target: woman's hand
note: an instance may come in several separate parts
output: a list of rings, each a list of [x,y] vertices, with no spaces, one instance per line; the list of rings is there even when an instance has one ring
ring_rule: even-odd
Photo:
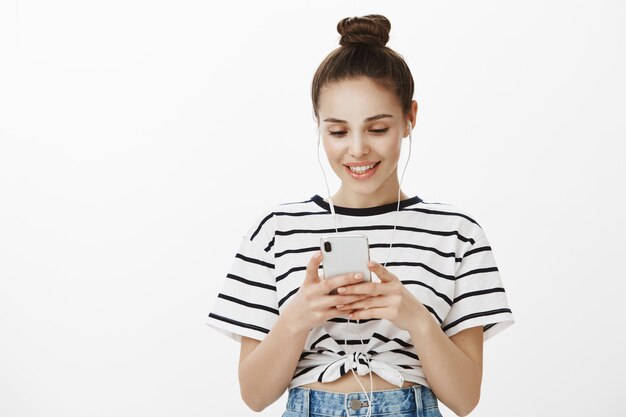
[[[369,298],[371,296],[362,294],[344,295],[340,294],[332,295],[328,293],[337,288],[347,288],[357,283],[362,282],[363,274],[347,274],[336,276],[331,279],[319,279],[318,270],[322,259],[321,252],[317,251],[309,261],[307,265],[305,279],[297,292],[287,304],[282,314],[288,322],[291,329],[297,332],[307,332],[333,318],[345,316],[351,313],[352,309],[341,309],[337,307]]]
[[[397,328],[409,331],[421,317],[429,317],[429,313],[425,306],[408,290],[404,286],[398,278],[381,265],[372,261],[368,263],[368,268],[377,275],[381,282],[365,282],[338,289],[341,294],[348,295],[368,295],[368,298],[345,305],[337,310],[347,311],[351,320],[377,318],[390,320]]]

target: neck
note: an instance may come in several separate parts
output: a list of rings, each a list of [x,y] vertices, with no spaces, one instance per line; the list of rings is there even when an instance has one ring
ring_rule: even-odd
[[[350,190],[346,189],[342,186],[332,197],[333,203],[338,206],[353,208],[365,208],[378,206],[398,202],[398,183],[394,187],[385,187],[384,192],[365,194],[356,193]],[[400,196],[400,200],[404,200],[409,197],[401,191]]]

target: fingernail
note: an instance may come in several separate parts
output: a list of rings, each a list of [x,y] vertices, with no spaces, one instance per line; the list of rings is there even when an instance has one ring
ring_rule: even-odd
[[[346,290],[346,289],[342,287],[338,289],[339,294],[340,293],[344,293]]]
[[[341,308],[345,305],[337,305],[336,308]]]
[[[322,254],[321,255],[321,251],[317,251],[314,256],[315,256],[315,259],[318,260],[320,259]]]
[[[354,279],[357,280],[361,280],[363,278],[363,274],[359,272],[354,275]]]

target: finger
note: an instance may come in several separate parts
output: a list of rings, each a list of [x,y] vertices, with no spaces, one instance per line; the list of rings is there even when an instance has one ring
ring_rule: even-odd
[[[324,279],[324,289],[327,294],[336,289],[347,285],[351,285],[357,283],[362,282],[363,278],[363,273],[349,273],[335,276]]]
[[[355,302],[365,299],[370,297],[366,295],[350,295],[346,296],[342,295],[332,295],[327,298],[327,304],[329,308],[332,308],[346,305],[350,305]]]
[[[362,282],[338,288],[338,293],[344,295],[361,294],[365,294],[371,296],[377,296],[382,294],[383,286],[382,288],[381,283],[375,282]]]
[[[381,282],[390,282],[398,278],[388,271],[385,267],[378,263],[371,260],[368,264],[368,268],[377,275]]]
[[[316,283],[320,280],[318,274],[319,268],[320,262],[321,264],[322,256],[321,251],[317,251],[310,259],[307,265],[306,269],[306,273],[304,283]]]
[[[375,308],[388,306],[383,297],[366,297],[366,298],[349,303],[342,306],[337,306],[338,309],[343,310],[354,310]]]
[[[366,309],[354,310],[347,315],[350,320],[360,320],[376,318],[385,318],[386,308],[379,307],[377,308],[370,308]]]

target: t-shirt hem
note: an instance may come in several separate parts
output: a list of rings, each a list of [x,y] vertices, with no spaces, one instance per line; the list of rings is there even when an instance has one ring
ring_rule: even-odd
[[[430,387],[426,379],[418,376],[404,374],[400,372],[405,381],[411,382],[425,386],[429,388]],[[296,384],[293,384],[294,379],[288,388],[300,387],[304,385],[318,381],[318,377],[316,375],[312,375],[309,379],[304,379],[300,381]],[[367,385],[366,388],[367,390]]]
[[[450,337],[466,329],[478,326],[484,326],[492,325],[486,330],[484,330],[483,337],[483,342],[491,338],[505,329],[514,324],[515,320],[512,313],[504,313],[502,318],[496,320],[492,317],[481,317],[470,319],[444,332],[446,336]]]
[[[221,333],[238,342],[241,342],[241,338],[244,336],[257,340],[261,341],[266,337],[266,333],[259,331],[251,329],[242,328],[238,326],[222,322],[213,318],[209,317],[205,324],[208,326],[213,328]]]

